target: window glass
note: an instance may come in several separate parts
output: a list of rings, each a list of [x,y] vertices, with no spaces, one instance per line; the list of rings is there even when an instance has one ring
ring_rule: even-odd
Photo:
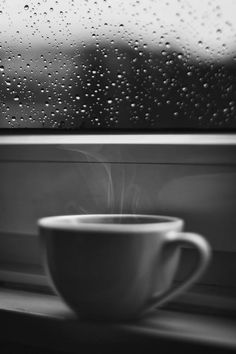
[[[96,0],[57,0],[0,0],[0,128],[73,129],[78,131],[115,130],[148,130],[152,131],[175,130],[222,130],[234,130],[236,126],[236,0],[173,0],[169,1],[157,0]]]

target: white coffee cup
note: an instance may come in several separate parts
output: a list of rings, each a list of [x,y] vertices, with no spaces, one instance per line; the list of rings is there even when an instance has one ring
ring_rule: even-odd
[[[43,262],[54,288],[70,307],[82,318],[97,320],[105,320],[118,321],[131,320],[146,315],[153,309],[173,299],[192,285],[201,276],[209,261],[211,252],[208,242],[200,235],[182,231],[184,223],[181,219],[175,217],[148,215],[108,215],[80,215],[58,216],[43,218],[38,221],[43,253]],[[188,245],[195,248],[199,256],[197,265],[185,281],[176,287],[173,287],[173,280],[180,261],[180,250],[182,245]]]

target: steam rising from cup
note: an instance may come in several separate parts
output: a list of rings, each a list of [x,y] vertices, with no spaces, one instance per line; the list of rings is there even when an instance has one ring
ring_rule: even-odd
[[[90,176],[87,176],[86,181],[89,192],[94,204],[89,209],[85,208],[82,204],[78,205],[78,201],[71,201],[71,205],[73,205],[77,212],[81,214],[90,214],[94,212],[101,212],[101,210],[94,210],[94,206],[95,204],[97,208],[102,207],[98,200],[96,200],[96,192],[93,188],[94,179],[96,182],[96,190],[105,188],[105,208],[107,213],[125,214],[124,213],[136,214],[140,205],[141,193],[141,189],[135,180],[136,174],[136,169],[135,165],[129,165],[129,167],[119,162],[107,162],[107,157],[103,154],[97,151],[89,151],[76,146],[66,146],[62,145],[60,148],[69,152],[74,152],[85,158],[85,163],[93,165],[97,164],[101,167],[100,172],[95,166]],[[116,179],[112,175],[112,171],[113,165],[116,170]],[[117,149],[117,156],[120,153]]]

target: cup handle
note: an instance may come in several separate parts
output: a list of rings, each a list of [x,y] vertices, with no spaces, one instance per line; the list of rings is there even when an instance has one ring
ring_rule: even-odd
[[[150,306],[153,307],[160,306],[169,301],[188,289],[202,274],[205,270],[210,260],[211,256],[211,249],[209,243],[200,235],[193,233],[186,232],[182,232],[171,231],[167,235],[165,242],[165,246],[168,245],[176,247],[177,246],[187,245],[194,246],[198,253],[198,263],[194,269],[184,281],[184,282],[177,286],[173,288],[168,289],[164,294],[154,294],[151,300]]]

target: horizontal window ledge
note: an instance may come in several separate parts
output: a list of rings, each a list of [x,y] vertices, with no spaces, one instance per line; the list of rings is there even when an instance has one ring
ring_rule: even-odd
[[[199,313],[213,315],[221,315],[227,317],[236,317],[236,287],[232,286],[228,287],[224,286],[198,283],[189,290],[165,306],[166,309],[177,311],[182,311],[190,313]],[[48,278],[43,271],[42,268],[36,265],[32,266],[26,265],[18,265],[17,267],[13,265],[3,265],[2,263],[0,270],[0,285],[3,290],[5,289],[20,290],[31,292],[35,291],[40,294],[46,294],[50,295],[55,294],[51,286]],[[182,283],[179,280],[174,283],[177,284]]]
[[[69,134],[50,134],[52,135],[44,134],[36,135],[32,134],[6,135],[2,135],[0,141],[0,145],[16,144],[25,145],[30,144],[34,145],[49,144],[64,144],[68,145],[75,144],[107,144],[111,145],[118,144],[124,144],[165,145],[232,145],[236,145],[236,134],[232,133],[224,134],[220,133],[216,134],[203,134],[189,133],[183,134],[179,133],[173,134],[154,134],[156,133],[148,134],[114,134],[110,133],[104,134]]]
[[[180,351],[183,343],[191,344],[192,349],[196,346],[206,346],[206,348],[236,350],[236,320],[220,317],[166,310],[158,310],[148,317],[136,322],[122,323],[118,324],[81,322],[74,314],[57,296],[9,289],[0,289],[0,320],[2,325],[1,340],[10,341],[13,337],[15,342],[19,341],[23,343],[36,345],[69,351],[79,350],[81,343],[100,343],[124,342],[149,341],[157,345],[161,343],[168,348],[174,343],[180,344]]]
[[[136,135],[71,135],[40,135],[0,136],[0,162],[26,162],[30,163],[39,162],[51,163],[55,162],[66,163],[112,163],[173,164],[205,164],[212,165],[216,164],[225,165],[236,165],[236,134],[203,135],[189,134],[184,135],[180,134],[175,135],[171,134]]]
[[[43,272],[40,267],[36,266],[32,266],[18,265],[17,267],[13,265],[7,265],[5,266],[1,265],[0,272],[0,283],[19,284],[22,288],[22,286],[35,287],[33,286],[42,287],[49,287],[48,281],[46,276]]]

